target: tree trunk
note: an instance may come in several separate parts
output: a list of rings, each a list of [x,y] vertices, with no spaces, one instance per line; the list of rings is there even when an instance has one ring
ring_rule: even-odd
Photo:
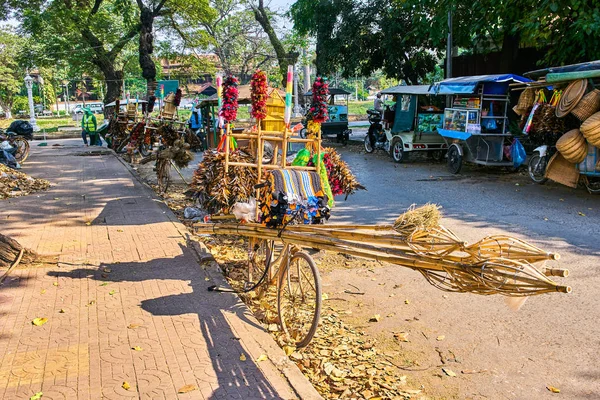
[[[143,77],[147,82],[147,100],[154,94],[157,87],[156,76],[156,68],[153,58],[152,60],[153,48],[153,23],[155,15],[149,8],[144,6],[140,10],[140,16],[141,28],[139,38],[139,61]]]
[[[279,68],[282,75],[282,85],[285,89],[287,81],[287,69],[288,65],[294,65],[297,61],[299,56],[299,52],[287,52],[278,37],[270,22],[269,17],[264,7],[263,0],[259,0],[258,6],[251,6],[256,20],[261,26],[267,35],[271,44],[275,51],[278,61]]]
[[[23,255],[20,262],[22,264],[28,264],[34,262],[37,258],[37,254],[31,250],[23,248],[17,241],[7,236],[0,234],[0,267],[10,267],[16,260],[21,250],[23,250]]]
[[[517,63],[519,50],[520,40],[520,34],[521,33],[517,32],[513,34],[506,30],[505,30],[503,38],[500,65],[500,69],[497,73],[518,73],[515,68]]]

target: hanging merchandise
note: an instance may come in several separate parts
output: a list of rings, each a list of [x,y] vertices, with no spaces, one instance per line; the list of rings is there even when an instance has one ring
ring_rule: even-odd
[[[495,118],[487,118],[483,121],[482,126],[489,131],[493,131],[497,129],[497,125],[496,120]],[[490,108],[489,112],[487,116],[489,117],[493,117],[494,115],[493,111],[494,105],[494,104],[493,100],[490,104]]]
[[[328,117],[327,97],[329,93],[327,79],[321,77],[317,77],[313,84],[312,91],[312,102],[308,114],[308,119],[313,121],[317,123],[322,123],[326,121]]]
[[[173,105],[176,107],[179,107],[181,102],[182,96],[182,91],[179,87],[176,91],[175,96],[173,101]]]
[[[544,144],[553,146],[561,135],[566,131],[565,124],[565,120],[556,117],[555,109],[560,100],[562,94],[562,90],[554,90],[550,101],[541,105],[540,116],[539,122],[534,127],[534,134],[529,134],[535,146]]]
[[[252,103],[251,116],[257,120],[262,120],[266,118],[267,114],[267,108],[266,104],[268,96],[267,89],[267,74],[259,69],[253,75],[251,79],[251,101]]]
[[[234,76],[229,75],[225,79],[223,83],[222,96],[223,94],[222,107],[220,111],[220,116],[223,117],[225,123],[227,124],[232,122],[236,120],[237,116],[238,102],[238,80]]]
[[[524,134],[528,134],[530,133],[532,129],[534,116],[540,105],[541,104],[546,102],[546,98],[545,93],[542,89],[538,91],[535,103],[531,111],[524,128],[523,131]]]

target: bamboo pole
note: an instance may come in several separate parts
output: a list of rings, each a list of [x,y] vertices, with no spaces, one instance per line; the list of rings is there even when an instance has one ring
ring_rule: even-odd
[[[230,124],[228,123],[226,127],[225,147],[225,172],[228,173],[229,167],[229,142],[230,138],[229,136],[230,128]]]

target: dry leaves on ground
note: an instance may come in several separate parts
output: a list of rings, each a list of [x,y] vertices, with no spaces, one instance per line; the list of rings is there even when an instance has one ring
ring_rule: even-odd
[[[51,183],[46,180],[34,178],[10,168],[3,164],[0,164],[0,199],[2,199],[19,196],[24,196],[34,192],[48,189]]]

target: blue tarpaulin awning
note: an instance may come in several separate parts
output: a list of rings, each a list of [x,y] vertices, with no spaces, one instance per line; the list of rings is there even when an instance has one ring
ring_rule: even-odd
[[[518,82],[520,83],[531,82],[531,80],[527,78],[512,74],[499,74],[495,75],[488,75],[470,76],[451,78],[434,84],[431,90],[437,94],[473,94],[480,83],[503,83]]]

